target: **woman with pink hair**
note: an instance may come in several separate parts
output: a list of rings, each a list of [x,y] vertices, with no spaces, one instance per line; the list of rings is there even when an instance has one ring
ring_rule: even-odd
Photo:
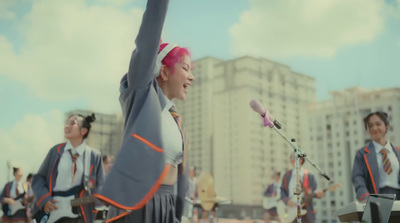
[[[186,168],[187,146],[182,119],[171,99],[185,100],[188,89],[194,79],[192,72],[192,64],[189,51],[174,44],[163,43],[159,45],[163,25],[169,0],[148,0],[146,9],[136,41],[137,48],[133,51],[128,72],[122,79],[120,87],[120,100],[125,121],[124,134],[120,152],[117,156],[113,167],[101,192],[95,196],[111,205],[108,216],[108,222],[114,221],[121,222],[171,223],[180,222],[182,214],[185,195],[187,188]],[[173,193],[175,184],[177,188],[177,196]]]

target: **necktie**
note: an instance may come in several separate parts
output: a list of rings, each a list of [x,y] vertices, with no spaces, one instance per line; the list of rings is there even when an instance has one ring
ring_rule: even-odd
[[[17,182],[16,187],[16,195],[18,198],[20,194],[19,191],[18,186],[19,186]]]
[[[392,171],[392,168],[391,163],[387,155],[388,151],[386,148],[382,148],[380,152],[381,154],[382,152],[382,162],[384,171],[389,175]]]
[[[182,149],[184,149],[185,143],[185,130],[182,123],[182,119],[180,115],[177,112],[175,107],[173,105],[169,110],[169,111],[173,117],[178,126],[179,129],[182,137]]]
[[[76,163],[77,158],[79,157],[79,153],[75,153],[75,154],[72,153],[72,149],[68,149],[69,154],[70,153],[72,161],[72,182],[74,179],[77,168]]]

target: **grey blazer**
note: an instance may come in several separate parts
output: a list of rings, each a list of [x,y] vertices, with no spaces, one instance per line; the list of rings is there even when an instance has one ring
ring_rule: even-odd
[[[370,194],[378,194],[380,189],[379,182],[379,172],[376,153],[372,140],[367,146],[362,148],[357,151],[354,161],[352,172],[352,181],[356,192],[356,196],[358,200],[362,200]],[[396,155],[400,163],[400,149],[392,145],[392,150]],[[400,170],[398,174],[399,176],[399,184],[400,182]]]
[[[154,71],[163,26],[169,0],[148,0],[147,6],[136,41],[136,48],[132,54],[128,72],[121,80],[120,93],[120,101],[125,123],[123,140],[120,151],[116,158],[114,165],[106,180],[103,190],[95,196],[116,207],[123,210],[136,210],[141,208],[153,197],[169,170],[170,166],[164,163],[163,144],[161,136],[161,113],[166,104],[165,97],[158,85]],[[176,214],[177,218],[181,219],[184,196],[187,189],[187,179],[182,163],[178,167],[178,192]]]
[[[53,146],[55,147],[51,148],[36,175],[34,175],[32,182],[32,188],[34,193],[36,197],[34,203],[32,212],[34,216],[38,211],[43,209],[44,205],[47,201],[52,200],[52,191],[55,185],[58,174],[57,166],[64,151],[65,143],[64,143]],[[103,167],[102,157],[99,151],[91,148],[91,159],[89,179],[93,185],[93,188],[89,188],[91,194],[97,193],[100,189],[104,182],[105,177]],[[97,213],[94,212],[95,204],[90,204],[82,205],[81,212],[83,216],[83,222],[93,222]],[[88,196],[88,192],[84,192],[81,196]],[[85,152],[85,156],[87,155]]]

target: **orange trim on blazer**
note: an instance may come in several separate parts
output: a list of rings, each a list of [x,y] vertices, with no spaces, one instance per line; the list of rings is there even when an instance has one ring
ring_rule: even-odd
[[[10,189],[12,182],[8,183],[8,184],[6,188],[6,196],[9,197],[10,197]]]
[[[106,223],[108,223],[116,220],[130,214],[130,212],[123,212],[123,213],[110,219],[106,220]]]
[[[367,159],[366,154],[364,154],[364,158],[367,166],[368,171],[370,175],[374,190],[376,194],[378,193],[376,187],[375,183],[370,167]]]
[[[46,197],[50,196],[52,193],[52,178],[55,166],[56,165],[54,165],[51,172],[50,178],[49,193],[41,197],[41,199],[37,202],[37,206],[39,206],[42,200]],[[58,149],[62,146],[60,145],[61,146],[57,149],[60,150]]]
[[[60,145],[57,149],[59,154],[60,152],[60,148],[66,144],[67,143],[63,143],[61,144]]]
[[[90,171],[89,170],[89,175],[90,175],[93,169],[93,164],[91,164]]]
[[[93,194],[93,196],[105,201],[110,204],[120,209],[127,210],[136,210],[142,208],[153,196],[160,186],[162,182],[166,176],[169,172],[171,165],[169,164],[167,164],[164,169],[160,176],[157,180],[153,186],[143,198],[143,199],[138,202],[137,204],[132,207],[125,206],[118,203],[102,195],[98,194]]]
[[[370,194],[368,193],[366,193],[362,195],[359,200],[361,201],[363,198],[364,197]]]
[[[84,212],[82,204],[80,207],[83,217],[85,223],[87,222],[86,219],[85,213]],[[82,190],[79,197],[82,197],[84,192],[84,190]]]
[[[154,150],[158,152],[163,152],[163,149],[160,148],[156,146],[152,143],[140,136],[134,133],[134,134],[131,135],[144,143]]]

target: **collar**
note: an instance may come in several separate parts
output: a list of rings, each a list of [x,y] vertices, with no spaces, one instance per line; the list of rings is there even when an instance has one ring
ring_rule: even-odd
[[[84,139],[82,143],[83,144],[81,144],[75,148],[72,145],[69,140],[68,140],[65,146],[64,152],[66,152],[68,153],[69,148],[70,149],[72,149],[73,154],[78,153],[79,153],[80,156],[82,156],[84,152],[86,147],[86,143]]]
[[[166,104],[163,110],[164,111],[165,110],[169,111],[169,109],[173,106],[174,106],[176,110],[176,105],[164,95],[165,101],[166,99]]]
[[[391,153],[392,152],[391,145],[388,139],[385,146],[382,146],[382,145],[378,143],[373,140],[373,142],[372,140],[375,150],[375,151],[377,155],[381,153],[380,152],[382,148],[386,148],[388,151],[388,153]]]

